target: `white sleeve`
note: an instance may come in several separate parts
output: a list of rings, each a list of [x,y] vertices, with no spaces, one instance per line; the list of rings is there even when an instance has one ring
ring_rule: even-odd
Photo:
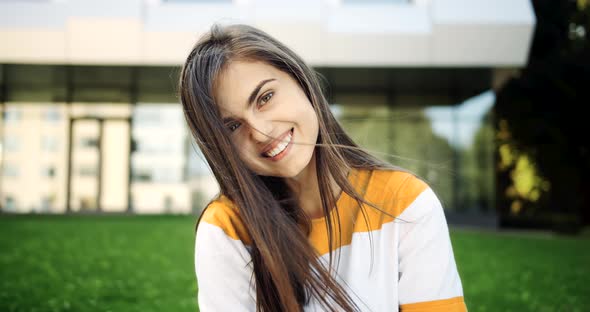
[[[400,232],[398,249],[399,253],[399,273],[398,296],[400,305],[403,312],[405,304],[410,311],[450,311],[467,311],[463,298],[462,284],[457,270],[445,215],[439,200],[431,189],[427,188],[399,216]],[[437,309],[432,309],[435,305]]]
[[[195,269],[198,287],[198,298],[199,310],[203,312],[218,311],[256,311],[255,291],[250,282],[254,283],[251,258],[245,246],[240,240],[236,240],[226,235],[222,229],[214,225],[201,221],[197,230],[195,244]]]

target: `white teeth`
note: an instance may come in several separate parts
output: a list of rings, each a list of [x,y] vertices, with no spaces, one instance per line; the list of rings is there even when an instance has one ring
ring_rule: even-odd
[[[266,153],[267,156],[272,157],[273,157],[282,152],[287,146],[290,142],[292,138],[292,136],[290,132],[285,139],[274,148],[270,151]]]

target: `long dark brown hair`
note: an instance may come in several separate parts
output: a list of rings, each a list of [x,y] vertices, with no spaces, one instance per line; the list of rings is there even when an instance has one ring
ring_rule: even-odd
[[[239,210],[242,221],[248,230],[252,242],[251,251],[255,281],[257,311],[301,311],[313,296],[328,311],[355,311],[359,309],[351,297],[332,277],[332,250],[338,245],[332,237],[336,227],[340,227],[339,219],[332,179],[342,191],[361,203],[366,203],[348,182],[347,177],[350,168],[361,168],[372,169],[381,168],[396,169],[389,164],[379,160],[357,146],[341,127],[331,112],[328,102],[323,93],[319,77],[301,58],[283,44],[259,29],[246,25],[216,25],[199,39],[184,63],[179,81],[179,94],[188,124],[193,136],[204,155],[220,186],[221,193],[229,198]],[[243,163],[230,139],[228,131],[223,124],[214,96],[216,80],[229,62],[234,60],[263,61],[292,76],[299,84],[311,103],[318,118],[319,132],[314,152],[317,171],[323,172],[317,176],[323,212],[328,217],[333,207],[335,218],[325,217],[331,256],[327,266],[322,263],[307,237],[311,229],[311,222],[300,206],[293,193],[282,178],[261,176],[253,172]]]

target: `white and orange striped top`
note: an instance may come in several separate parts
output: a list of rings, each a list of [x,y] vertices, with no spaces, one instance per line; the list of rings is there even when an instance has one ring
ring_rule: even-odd
[[[337,206],[341,225],[340,232],[334,233],[335,240],[340,244],[335,250],[335,254],[339,253],[340,260],[334,262],[336,278],[362,311],[397,311],[462,312],[467,310],[463,297],[462,284],[457,270],[444,212],[436,195],[423,181],[408,173],[397,171],[350,170],[349,180],[357,192],[367,200],[387,212],[387,215],[367,205],[365,217],[355,200],[343,192],[337,201]],[[256,311],[256,296],[249,251],[250,239],[240,217],[239,212],[229,199],[221,195],[210,204],[205,211],[197,230],[195,250],[195,267],[198,284],[198,299],[200,311]],[[313,219],[309,239],[323,261],[328,262],[329,250],[324,218]],[[321,311],[319,304],[312,299],[304,311]],[[333,210],[330,217],[337,217]]]

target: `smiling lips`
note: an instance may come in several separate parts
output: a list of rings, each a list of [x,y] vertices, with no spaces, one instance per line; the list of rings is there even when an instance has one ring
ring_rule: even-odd
[[[278,155],[285,151],[292,139],[292,136],[293,128],[286,133],[279,139],[274,140],[265,150],[262,154],[264,157],[273,158]]]

